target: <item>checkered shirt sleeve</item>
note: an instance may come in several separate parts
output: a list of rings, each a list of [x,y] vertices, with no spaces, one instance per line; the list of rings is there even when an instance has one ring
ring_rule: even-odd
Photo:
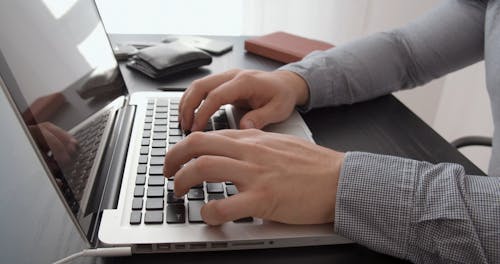
[[[500,177],[490,177],[466,175],[463,168],[459,165],[446,163],[436,165],[403,158],[359,152],[347,152],[342,169],[338,187],[335,212],[335,231],[341,235],[377,251],[409,260],[416,263],[500,263]]]

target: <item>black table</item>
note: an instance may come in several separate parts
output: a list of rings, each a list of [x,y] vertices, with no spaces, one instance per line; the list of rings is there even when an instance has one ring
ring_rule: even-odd
[[[468,174],[484,175],[484,173],[440,136],[392,95],[388,95],[370,101],[347,106],[317,109],[303,115],[314,136],[315,141],[320,145],[342,151],[366,151],[376,153],[394,155],[432,162],[452,162],[462,164]],[[115,263],[165,263],[166,261],[174,263],[244,263],[336,263],[340,262],[357,263],[361,262],[380,263],[400,263],[404,261],[374,252],[359,244],[341,245],[241,251],[139,255],[123,258],[109,258],[104,262]],[[201,69],[160,81],[154,81],[121,65],[121,68],[130,91],[157,91],[157,87],[185,87],[193,80],[212,73],[217,73],[233,68],[273,70],[282,64],[245,52],[243,46],[244,37],[215,37],[235,43],[233,50],[225,55],[215,57],[212,64]],[[159,41],[166,36],[158,35],[111,35],[112,43],[121,43],[133,41]]]

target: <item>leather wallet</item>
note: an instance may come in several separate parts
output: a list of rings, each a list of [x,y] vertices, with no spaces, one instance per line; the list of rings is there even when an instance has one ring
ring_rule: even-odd
[[[212,57],[206,53],[198,49],[186,45],[179,42],[170,42],[172,43],[162,44],[142,49],[131,59],[127,63],[128,67],[141,72],[152,78],[156,79],[161,78],[187,70],[200,67],[204,65],[209,65],[212,61]]]

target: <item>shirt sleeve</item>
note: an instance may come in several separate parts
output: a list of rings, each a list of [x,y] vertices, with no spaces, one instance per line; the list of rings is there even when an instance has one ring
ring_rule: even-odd
[[[309,102],[301,109],[306,111],[312,108],[348,104],[370,99],[398,90],[417,86],[483,59],[484,47],[484,36],[485,4],[481,1],[451,0],[442,3],[417,20],[401,28],[364,37],[322,52],[313,52],[301,61],[283,66],[278,70],[286,70],[294,72],[301,76],[308,84],[310,92]]]
[[[403,158],[358,152],[347,152],[345,158],[338,184],[335,214],[335,231],[339,234],[377,251],[410,260],[416,263],[498,263],[500,258],[500,177],[473,176],[465,174],[463,167],[455,164],[433,164]]]

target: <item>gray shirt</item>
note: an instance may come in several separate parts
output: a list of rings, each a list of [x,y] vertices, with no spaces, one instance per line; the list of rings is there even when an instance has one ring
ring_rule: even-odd
[[[335,231],[342,235],[375,250],[419,263],[500,263],[500,39],[500,0],[481,1],[451,0],[443,3],[419,19],[401,28],[372,35],[326,51],[313,53],[300,62],[287,65],[280,69],[296,72],[303,77],[309,85],[310,95],[306,110],[316,107],[350,104],[393,92],[397,90],[414,87],[481,60],[485,60],[488,92],[490,96],[495,128],[492,155],[488,173],[490,177],[466,175],[462,166],[455,164],[433,164],[409,159],[359,152],[350,152],[346,154],[339,181],[335,213]]]

